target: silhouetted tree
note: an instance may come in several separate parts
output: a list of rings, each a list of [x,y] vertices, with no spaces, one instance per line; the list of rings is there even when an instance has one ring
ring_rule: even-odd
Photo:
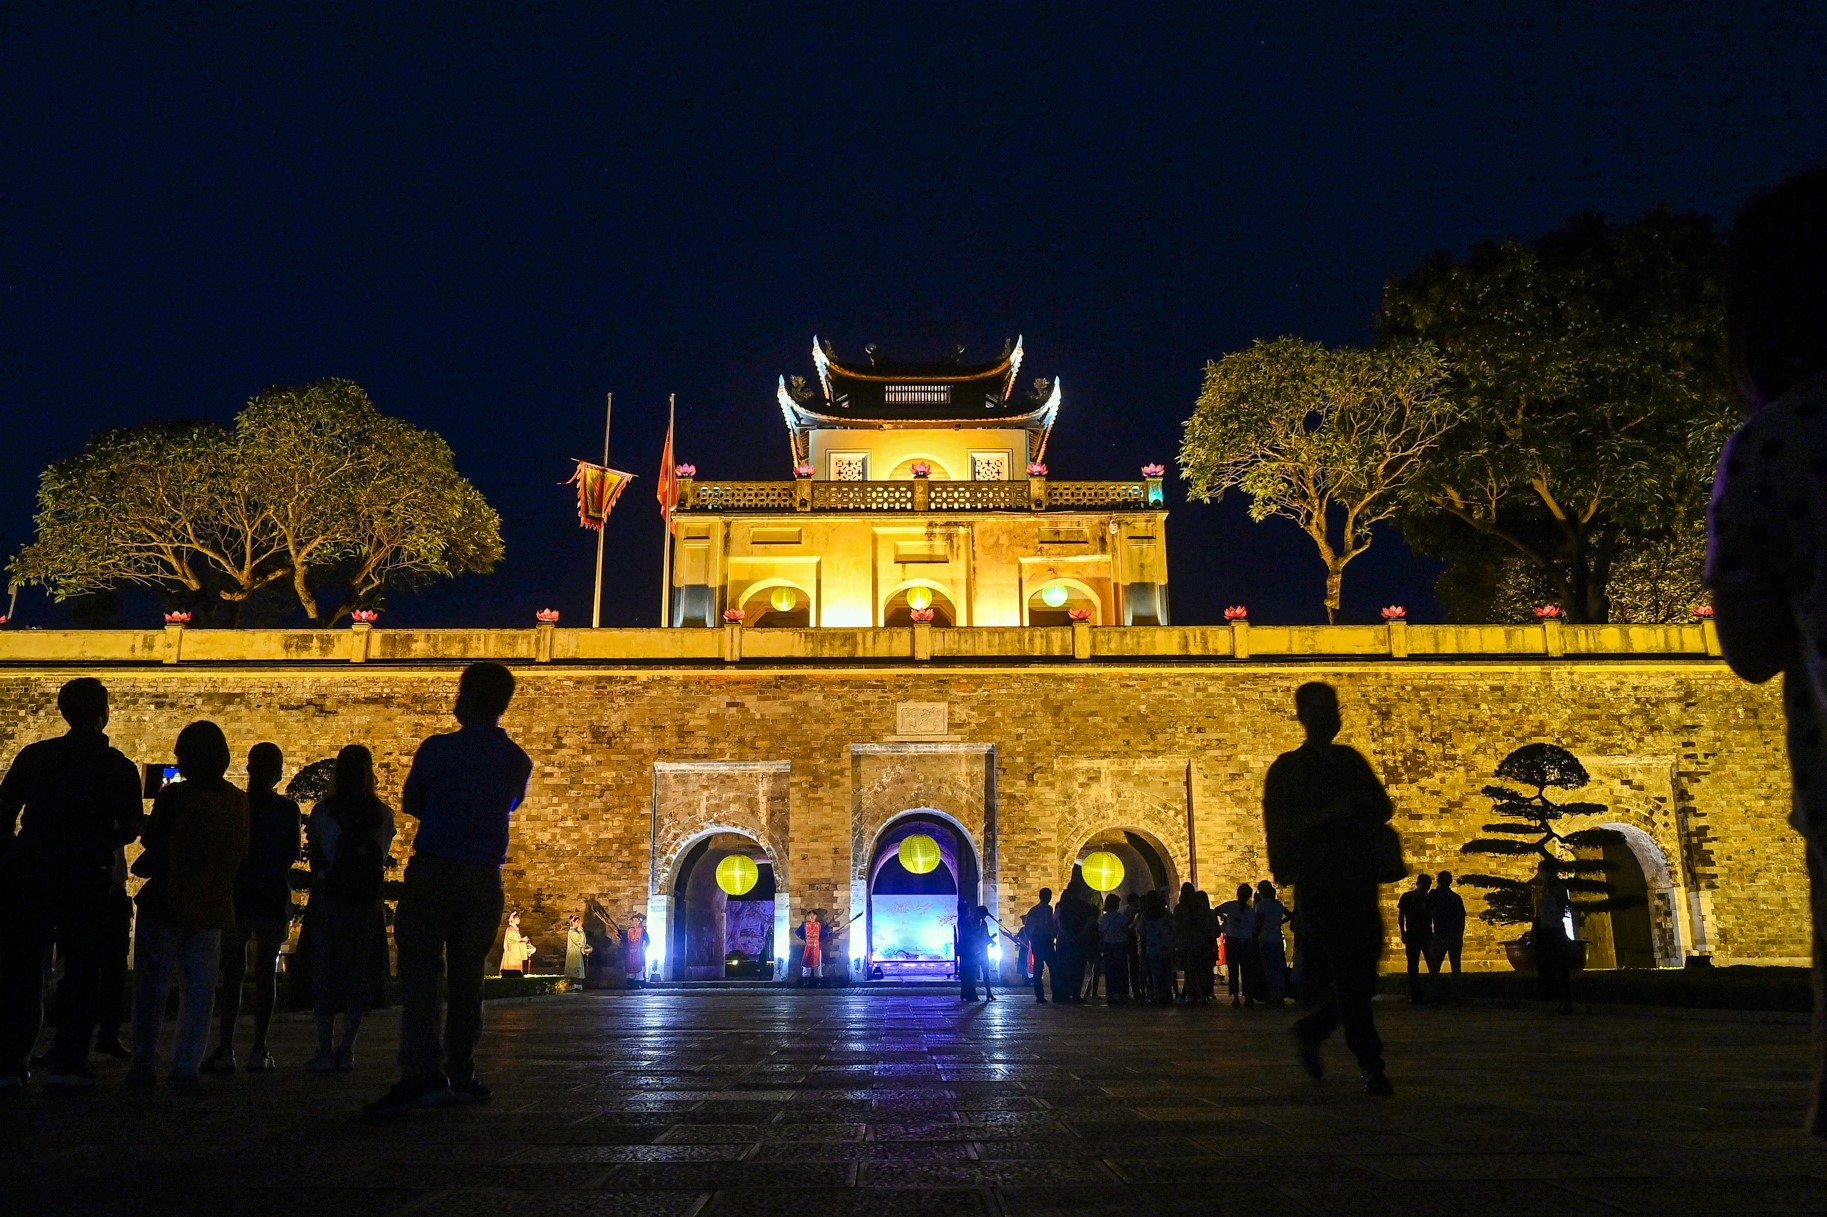
[[[1463,854],[1528,858],[1532,876],[1541,860],[1553,865],[1566,883],[1576,910],[1590,912],[1629,907],[1642,903],[1641,899],[1621,895],[1602,877],[1611,867],[1601,859],[1568,857],[1557,851],[1599,847],[1621,836],[1613,829],[1591,828],[1562,833],[1557,826],[1569,817],[1603,814],[1606,805],[1587,802],[1555,802],[1546,795],[1548,789],[1572,790],[1586,786],[1590,779],[1583,765],[1571,752],[1554,744],[1536,743],[1518,748],[1501,761],[1494,775],[1534,791],[1494,784],[1482,788],[1499,820],[1483,825],[1481,831],[1498,835],[1471,840],[1460,847]],[[1476,873],[1460,876],[1460,884],[1485,889],[1486,906],[1480,917],[1491,924],[1528,924],[1533,920],[1534,896],[1530,882],[1496,875]]]

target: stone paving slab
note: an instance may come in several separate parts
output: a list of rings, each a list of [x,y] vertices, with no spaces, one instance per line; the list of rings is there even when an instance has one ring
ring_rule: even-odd
[[[490,1006],[483,1059],[495,1102],[373,1124],[357,1110],[390,1082],[395,1016],[375,1014],[350,1075],[305,1075],[310,1021],[286,1016],[275,1028],[279,1073],[206,1079],[197,1092],[126,1093],[116,1062],[99,1062],[104,1083],[91,1093],[13,1095],[0,1101],[0,1213],[5,1217],[218,1214],[282,1217],[414,1217],[612,1214],[641,1217],[1037,1217],[1048,1214],[1211,1215],[1705,1214],[1827,1212],[1827,1146],[1798,1132],[1807,1081],[1806,1027],[1795,1023],[1719,1024],[1616,1013],[1559,1019],[1528,1007],[1378,1008],[1398,1096],[1385,1102],[1364,1095],[1338,1044],[1327,1047],[1332,1079],[1315,1085],[1289,1060],[1287,1027],[1296,1012],[1040,1006],[1020,1000],[967,1008],[940,994],[586,993]]]

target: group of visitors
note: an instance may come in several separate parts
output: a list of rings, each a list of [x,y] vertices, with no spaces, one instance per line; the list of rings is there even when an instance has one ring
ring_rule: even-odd
[[[143,792],[139,769],[107,741],[108,695],[101,681],[84,676],[64,684],[57,703],[69,731],[21,750],[0,782],[0,1073],[0,1092],[21,1089],[29,1080],[53,949],[63,968],[51,1009],[56,1031],[46,1082],[51,1087],[94,1086],[91,1051],[130,1058],[129,1087],[157,1086],[167,1004],[174,981],[180,998],[169,1072],[174,1085],[195,1086],[201,1073],[267,1072],[277,1065],[266,1041],[275,1003],[277,962],[292,920],[291,873],[302,852],[309,862],[313,996],[319,1049],[304,1068],[323,1073],[350,1070],[361,1024],[374,996],[375,952],[385,952],[383,889],[396,829],[395,813],[377,795],[372,752],[349,745],[336,756],[329,794],[307,816],[278,789],[285,758],[270,741],[248,749],[246,791],[229,783],[230,743],[217,723],[193,721],[175,739],[176,774]],[[460,730],[424,741],[403,786],[402,811],[420,822],[393,925],[402,995],[399,1084],[366,1109],[373,1115],[490,1096],[474,1070],[483,971],[501,919],[509,817],[525,794],[532,763],[498,725],[515,689],[512,674],[502,665],[481,662],[463,670],[455,710]],[[236,1029],[250,972],[254,999],[254,1040],[245,1066],[236,1059]],[[134,969],[130,1048],[119,1042],[130,924]],[[126,849],[137,840],[141,849],[130,870],[141,879],[136,918],[126,900]],[[221,1014],[217,1047],[206,1057],[213,1008]],[[645,930],[636,922],[629,952],[646,950]],[[512,954],[518,926],[511,919],[506,940]]]
[[[1283,930],[1290,917],[1271,880],[1254,885],[1240,884],[1235,898],[1214,908],[1207,893],[1186,882],[1171,910],[1161,890],[1105,895],[1101,907],[1082,897],[1064,897],[1055,907],[1051,889],[1041,888],[1038,902],[1023,916],[1020,931],[1010,937],[1020,952],[1024,984],[1032,985],[1038,1002],[1046,1002],[1049,980],[1054,1003],[1077,1004],[1097,995],[1100,983],[1110,1005],[1144,1002],[1201,1006],[1214,1002],[1216,969],[1223,966],[1233,1007],[1285,1001],[1289,976]],[[965,975],[963,998],[971,1000],[973,985]]]
[[[1421,871],[1410,890],[1402,894],[1398,902],[1398,929],[1405,951],[1411,1004],[1457,1002],[1459,994],[1459,979],[1467,911],[1463,899],[1453,887],[1454,877],[1449,870],[1440,870],[1436,876]],[[1440,972],[1443,962],[1450,964],[1450,980],[1442,981]],[[1429,981],[1424,985],[1420,969],[1425,960]]]

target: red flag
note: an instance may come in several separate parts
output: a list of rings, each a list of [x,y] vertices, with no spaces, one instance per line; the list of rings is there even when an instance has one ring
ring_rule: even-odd
[[[672,525],[672,515],[677,502],[677,478],[674,454],[674,433],[673,422],[670,417],[663,450],[657,488],[657,497],[661,508],[662,518],[670,531]]]
[[[635,475],[573,458],[576,465],[573,478],[565,484],[575,484],[578,488],[577,496],[580,525],[586,528],[600,530],[620,495]]]

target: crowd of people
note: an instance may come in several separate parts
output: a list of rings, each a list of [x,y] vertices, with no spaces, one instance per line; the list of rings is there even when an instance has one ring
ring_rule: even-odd
[[[0,783],[0,1091],[22,1091],[34,1065],[48,1066],[47,1087],[93,1087],[92,1052],[128,1059],[127,1086],[146,1090],[160,1084],[162,1035],[173,985],[179,997],[168,1075],[174,1086],[195,1087],[203,1073],[266,1072],[277,1067],[267,1041],[276,1001],[278,961],[292,922],[292,873],[302,854],[310,863],[309,970],[318,1044],[305,1069],[325,1073],[352,1070],[357,1036],[387,967],[384,892],[397,826],[395,811],[378,796],[371,751],[349,744],[335,758],[329,793],[306,814],[278,789],[285,761],[277,745],[260,741],[247,750],[247,790],[230,784],[231,746],[219,724],[205,720],[186,725],[175,739],[175,774],[154,784],[108,740],[109,696],[101,681],[86,676],[65,683],[57,701],[69,731],[22,748]],[[454,711],[459,730],[423,741],[403,787],[401,812],[420,822],[392,926],[401,991],[400,1082],[366,1108],[373,1115],[490,1097],[475,1071],[484,967],[501,921],[509,818],[525,794],[532,763],[498,724],[514,692],[514,676],[500,664],[478,663],[463,670]],[[54,1042],[45,1057],[32,1056],[44,1019],[53,948],[62,970],[51,1005]],[[236,1058],[236,1031],[251,973],[254,1040],[244,1063]],[[503,969],[522,968],[533,952],[510,919]],[[129,948],[134,962],[129,1046],[120,1043]],[[639,977],[646,931],[629,935],[630,975]],[[129,902],[126,848],[141,845],[130,872],[143,881]],[[220,1014],[216,1048],[208,1053],[212,1014]]]

